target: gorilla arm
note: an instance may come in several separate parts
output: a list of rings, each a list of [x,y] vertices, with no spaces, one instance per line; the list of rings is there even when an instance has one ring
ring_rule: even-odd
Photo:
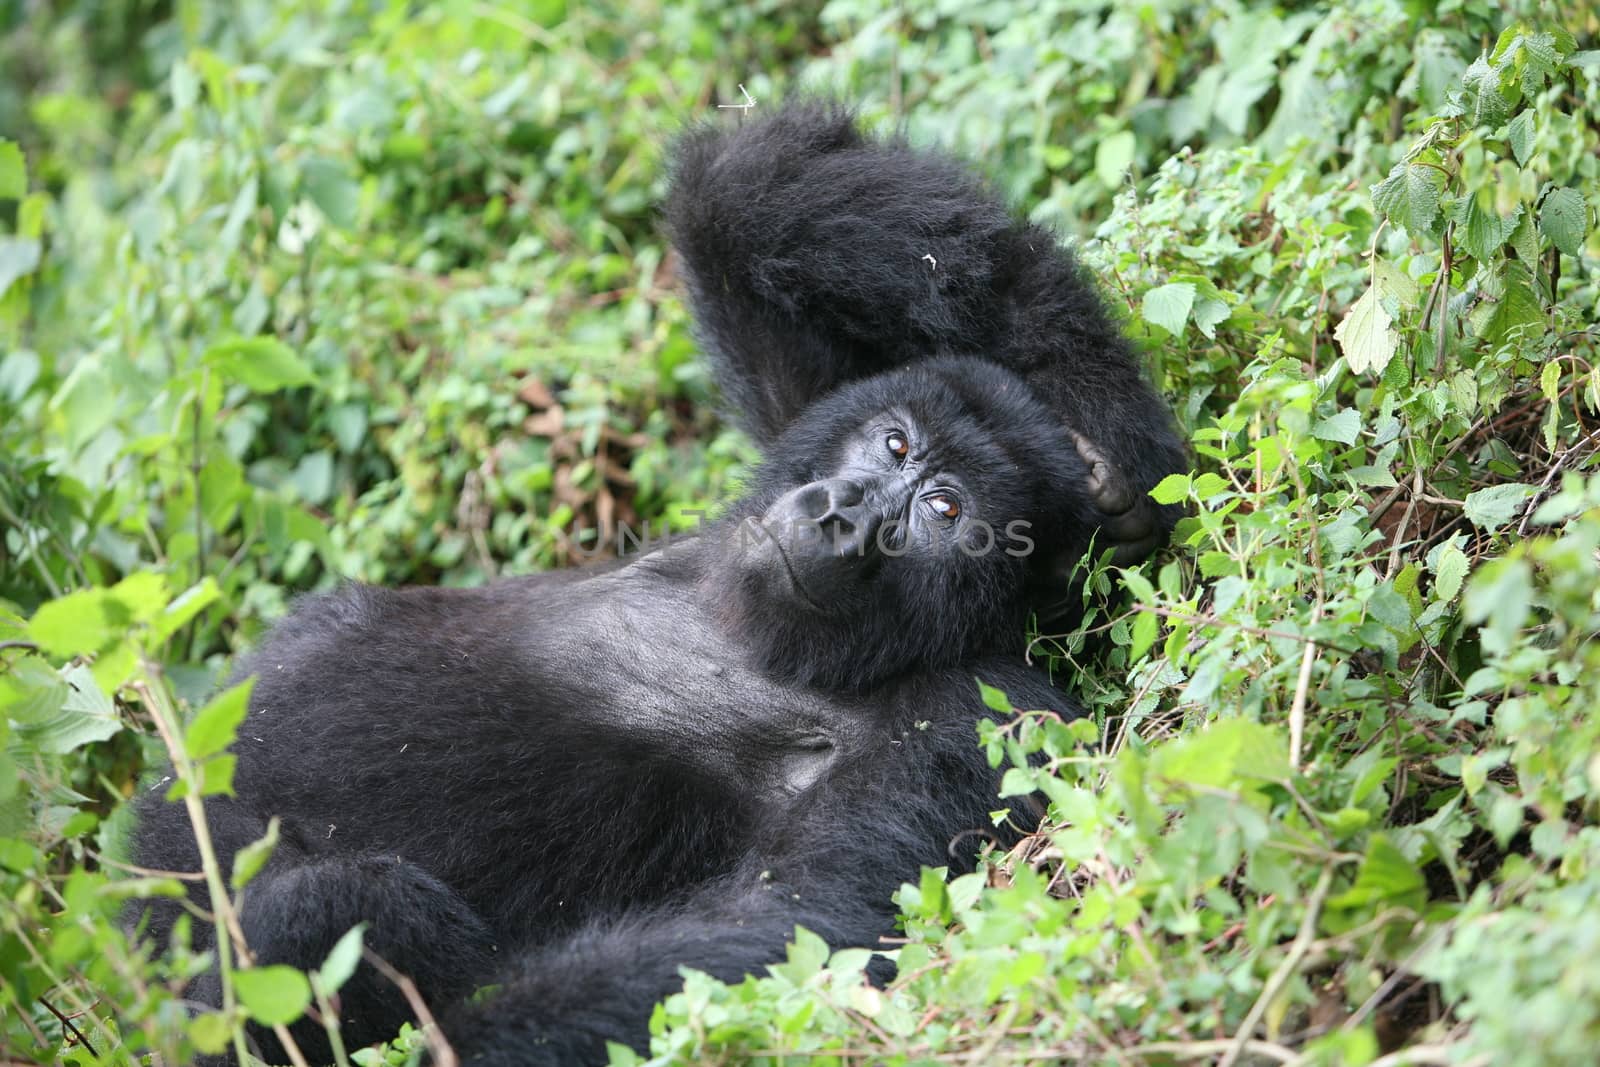
[[[679,144],[666,211],[669,230],[682,257],[702,337],[736,417],[765,445],[808,404],[844,382],[941,353],[990,358],[1019,373],[1061,419],[1085,460],[1098,525],[1126,563],[1144,557],[1169,533],[1179,511],[1156,506],[1146,494],[1158,480],[1188,465],[1166,407],[1143,378],[1134,353],[1086,275],[1049,231],[1018,219],[964,164],[936,153],[912,149],[901,139],[864,137],[847,109],[810,102],[745,121],[731,132],[707,126],[687,134]]]
[[[985,713],[968,669],[927,674],[897,695],[879,747],[846,761],[788,808],[758,815],[748,839],[759,843],[732,872],[671,900],[587,924],[567,937],[533,948],[502,974],[495,995],[459,1007],[440,1021],[464,1061],[483,1065],[604,1063],[606,1041],[617,1041],[642,1051],[648,1043],[647,1023],[654,1004],[682,988],[681,967],[689,967],[732,983],[782,960],[798,924],[817,934],[832,947],[879,947],[881,937],[895,933],[892,893],[926,866],[970,870],[980,836],[1015,841],[1015,828],[991,829],[999,772],[989,767],[974,741],[973,722]],[[1075,709],[1040,673],[1001,659],[969,668],[1006,690],[1019,705]],[[880,978],[892,972],[882,960],[872,970]],[[1031,828],[1032,815],[1019,814],[1017,821]]]

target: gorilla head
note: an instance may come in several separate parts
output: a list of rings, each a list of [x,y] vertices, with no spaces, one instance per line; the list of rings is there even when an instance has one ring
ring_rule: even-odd
[[[766,671],[797,683],[866,689],[901,671],[964,661],[978,651],[1017,644],[1023,632],[1036,545],[1077,541],[1084,513],[1085,464],[1054,418],[1018,376],[991,362],[946,356],[849,384],[811,405],[770,447],[752,492],[736,507],[723,533],[725,611]]]

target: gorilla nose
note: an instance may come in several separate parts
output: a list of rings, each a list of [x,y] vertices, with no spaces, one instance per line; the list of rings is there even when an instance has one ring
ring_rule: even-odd
[[[806,485],[795,491],[792,500],[797,526],[820,529],[822,545],[836,555],[865,555],[878,529],[878,514],[866,502],[866,492],[861,484],[850,479],[831,478]],[[800,541],[809,530],[796,529],[793,533],[795,541]]]

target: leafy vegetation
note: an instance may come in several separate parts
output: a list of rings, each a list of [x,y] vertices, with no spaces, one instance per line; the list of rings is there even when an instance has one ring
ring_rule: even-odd
[[[603,551],[618,523],[681,524],[729,491],[752,452],[716,422],[653,214],[665,139],[713,106],[823,85],[985,164],[1036,215],[1077,236],[1192,436],[1196,470],[1157,489],[1191,507],[1172,549],[1136,571],[1092,574],[1100,592],[1083,632],[1039,638],[1093,714],[1077,724],[1027,710],[980,736],[1011,794],[1048,797],[1051,828],[975,876],[904,887],[900,979],[884,990],[863,983],[863,951],[833,953],[807,933],[771,976],[730,987],[695,974],[658,1012],[654,1062],[1592,1063],[1600,1022],[1600,481],[1595,321],[1600,321],[1600,19],[1588,4],[1339,0],[1293,5],[994,0],[987,4],[467,1],[0,3],[0,921],[0,1048],[10,1062],[174,1062],[233,1043],[242,1016],[277,1024],[329,999],[354,962],[354,938],[312,976],[230,960],[225,1010],[188,1017],[179,990],[206,960],[131,946],[117,923],[125,899],[178,891],[172,872],[131,871],[116,858],[133,790],[226,791],[243,691],[210,695],[227,664],[299,591],[340,581],[469,583]],[[206,875],[220,912],[265,852]],[[359,1063],[404,1062],[416,1032],[391,1051],[350,1051]],[[145,778],[173,756],[177,782]]]

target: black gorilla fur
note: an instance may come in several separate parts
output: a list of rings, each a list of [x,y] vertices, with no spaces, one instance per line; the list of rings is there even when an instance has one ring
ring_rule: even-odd
[[[971,869],[976,829],[988,835],[998,782],[975,745],[976,676],[1007,691],[1018,706],[1077,710],[1020,656],[1026,612],[1054,582],[1052,567],[1098,532],[1136,553],[1167,532],[1171,516],[1140,505],[1141,491],[1183,462],[1166,414],[1091,289],[1049,234],[1015,220],[957,164],[890,140],[865,139],[842,110],[807,104],[683,140],[667,212],[720,383],[768,456],[748,494],[708,531],[617,567],[508,580],[477,590],[349,588],[303,599],[239,670],[257,679],[237,745],[236,797],[208,799],[209,826],[224,863],[280,816],[282,843],[240,899],[242,927],[259,960],[314,968],[350,925],[368,921],[367,944],[416,983],[469,1063],[598,1063],[608,1039],[643,1048],[652,1004],[678,987],[685,964],[733,981],[780,959],[797,923],[837,946],[872,946],[895,928],[891,893],[924,865]],[[339,999],[348,1044],[386,1039],[410,1013],[394,988],[363,964]],[[182,808],[153,797],[142,804],[136,861],[156,869],[197,869],[199,860]],[[181,910],[171,901],[151,905],[148,934],[164,942]],[[303,1021],[294,1033],[315,1058],[328,1055],[319,1031]],[[999,539],[989,552],[965,552],[986,522]],[[1004,531],[1016,521],[1039,551],[1024,555]],[[282,1056],[270,1033],[255,1033],[270,1059]],[[1010,840],[1031,818],[1021,813],[998,836]],[[215,1004],[214,975],[191,994]],[[776,536],[747,536],[754,517]],[[804,524],[826,537],[784,536]]]

